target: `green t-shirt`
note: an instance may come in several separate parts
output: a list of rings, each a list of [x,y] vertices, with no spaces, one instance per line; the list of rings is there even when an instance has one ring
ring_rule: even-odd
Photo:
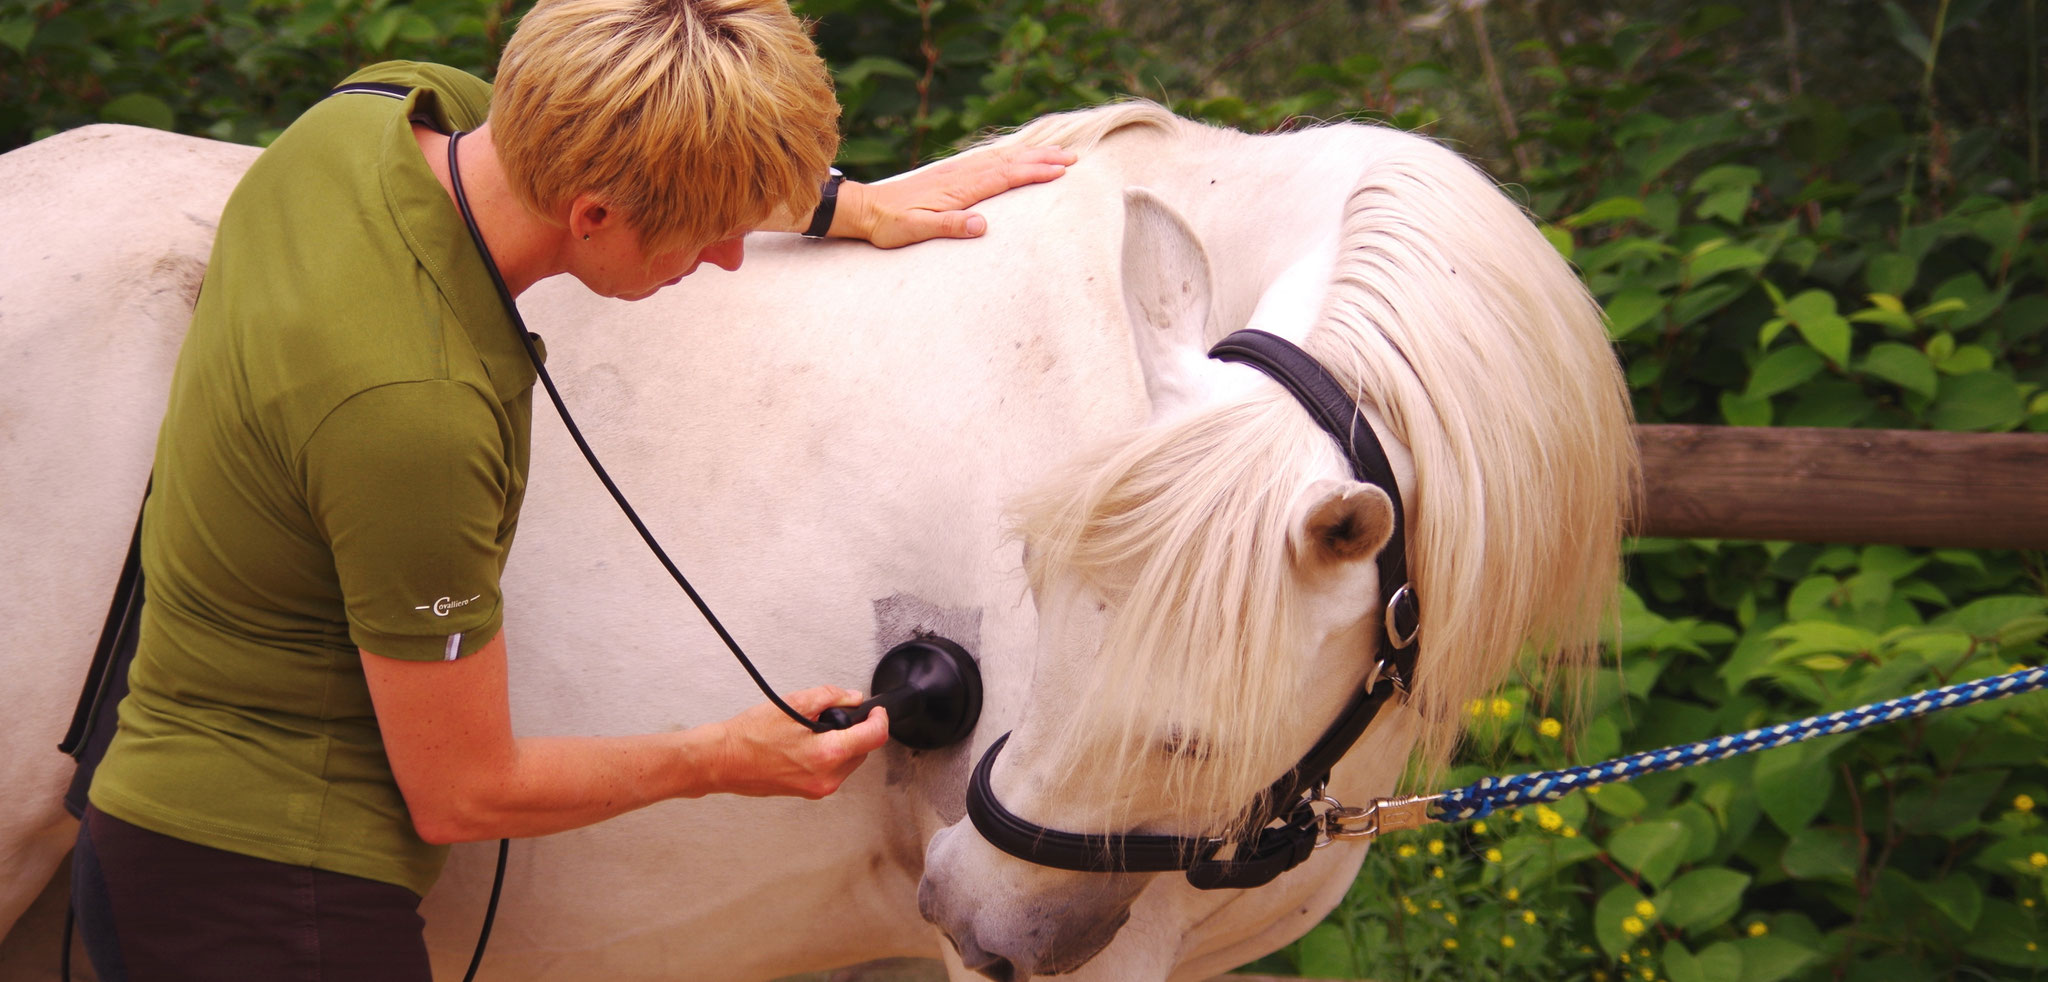
[[[89,794],[99,810],[154,831],[220,849],[428,890],[447,854],[417,837],[384,751],[357,648],[404,660],[447,660],[476,652],[501,628],[500,579],[526,483],[533,369],[456,209],[424,160],[409,127],[415,118],[441,131],[476,128],[488,111],[489,85],[444,67],[386,62],[348,79],[416,87],[407,98],[342,93],[315,105],[258,158],[227,201],[195,314],[176,366],[142,530],[146,597],[138,649],[116,735]]]

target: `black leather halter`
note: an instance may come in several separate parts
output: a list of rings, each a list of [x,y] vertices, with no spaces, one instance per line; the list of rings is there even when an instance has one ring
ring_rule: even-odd
[[[1252,365],[1284,385],[1343,449],[1355,476],[1384,490],[1393,504],[1393,532],[1377,559],[1379,582],[1385,596],[1383,654],[1340,715],[1297,764],[1250,806],[1269,819],[1246,841],[1238,843],[1231,857],[1219,858],[1227,840],[1151,834],[1085,834],[1048,829],[1013,814],[996,799],[990,781],[994,763],[1010,734],[998,738],[978,763],[968,787],[967,810],[975,827],[990,844],[1010,855],[1043,866],[1081,872],[1153,873],[1185,870],[1190,883],[1200,889],[1260,887],[1306,860],[1326,832],[1323,790],[1332,767],[1362,735],[1383,705],[1404,691],[1414,673],[1420,606],[1407,574],[1406,525],[1400,491],[1384,449],[1344,388],[1312,358],[1288,341],[1264,332],[1247,329],[1230,335],[1212,349],[1209,357]]]

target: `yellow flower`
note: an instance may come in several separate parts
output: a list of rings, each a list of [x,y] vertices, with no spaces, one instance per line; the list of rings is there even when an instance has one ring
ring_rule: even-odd
[[[1436,867],[1431,870],[1433,878],[1443,879],[1445,875],[1443,869],[1440,867]]]
[[[1438,900],[1430,900],[1428,906],[1430,910],[1438,910],[1442,909],[1442,902]]]
[[[1433,856],[1440,856],[1444,851],[1444,843],[1440,840],[1430,839],[1427,844],[1427,851]]]
[[[1624,952],[1619,955],[1619,960],[1624,964],[1629,964],[1632,960],[1632,956],[1628,953]]]
[[[1636,914],[1644,918],[1655,918],[1657,911],[1655,907],[1649,900],[1640,900],[1634,905],[1633,909]]]
[[[1591,975],[1592,982],[1608,982],[1608,975],[1603,971],[1596,970]]]
[[[1652,952],[1647,948],[1641,948],[1637,951],[1638,956],[1646,959],[1652,957]]]
[[[1487,830],[1487,825],[1484,821],[1474,822],[1471,828],[1473,833],[1481,835],[1486,834]]]
[[[1546,717],[1539,722],[1537,729],[1541,736],[1549,738],[1556,738],[1560,736],[1562,731],[1561,723],[1557,719]]]
[[[1453,938],[1448,938],[1441,943],[1446,951],[1455,951],[1458,947],[1458,941]]]
[[[2029,796],[2025,794],[2020,794],[2014,798],[2013,803],[2014,809],[2022,813],[2031,812],[2035,806],[2034,800]]]
[[[1519,823],[1523,820],[1522,810],[1518,808],[1511,811],[1509,814],[1510,819],[1514,822]]]
[[[1445,920],[1449,925],[1454,926],[1458,925],[1458,919],[1455,913],[1446,912],[1443,916]]]
[[[1639,917],[1629,916],[1622,919],[1621,928],[1626,934],[1633,936],[1641,934],[1645,929],[1645,924]]]
[[[1404,896],[1400,900],[1406,913],[1412,916],[1419,914],[1420,909],[1411,898]]]
[[[2032,952],[2037,951],[2038,947],[2037,943],[2030,941],[2026,943],[2026,951]]]
[[[1533,925],[1537,922],[1537,915],[1531,910],[1524,910],[1521,915],[1523,923]]]
[[[1545,831],[1555,831],[1563,825],[1563,818],[1558,812],[1546,805],[1538,805],[1536,809],[1538,825]]]
[[[2031,908],[2035,906],[2035,901],[2031,898],[2023,898],[2021,901],[2022,907]]]
[[[1760,921],[1756,921],[1748,925],[1747,930],[1748,935],[1752,937],[1758,937],[1767,934],[1769,929],[1767,925]]]
[[[1496,848],[1489,848],[1484,855],[1487,861],[1497,863],[1503,861],[1503,855],[1500,849]]]
[[[2041,852],[2034,852],[2028,857],[2028,861],[2031,866],[2037,869],[2048,867],[2048,855]]]
[[[1505,899],[1511,902],[1519,900],[1519,889],[1511,887],[1506,890],[1504,895]]]
[[[1493,698],[1490,707],[1492,716],[1497,719],[1506,719],[1512,714],[1513,706],[1509,700],[1502,698]]]
[[[1501,945],[1505,948],[1513,948],[1516,943],[1514,937],[1504,934],[1501,938]]]
[[[1575,828],[1567,827],[1561,830],[1560,835],[1565,838],[1573,838],[1579,834]]]
[[[1484,700],[1474,699],[1465,706],[1467,714],[1475,718],[1483,716],[1486,711],[1486,704]]]
[[[1640,973],[1645,982],[1652,982],[1655,978],[1655,973],[1653,969],[1649,968],[1643,968]]]
[[[1397,856],[1401,858],[1413,858],[1417,853],[1416,848],[1411,844],[1403,844],[1397,850]]]

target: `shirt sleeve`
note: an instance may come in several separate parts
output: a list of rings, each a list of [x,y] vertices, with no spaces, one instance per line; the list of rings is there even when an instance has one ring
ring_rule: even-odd
[[[407,660],[450,660],[473,653],[499,633],[503,612],[500,578],[512,523],[507,511],[517,477],[506,450],[507,433],[493,405],[476,389],[456,381],[429,380],[387,384],[358,393],[328,415],[307,442],[301,458],[309,512],[332,551],[352,641],[367,652]]]

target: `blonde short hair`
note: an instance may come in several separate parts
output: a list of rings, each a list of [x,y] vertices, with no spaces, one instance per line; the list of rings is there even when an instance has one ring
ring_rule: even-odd
[[[588,192],[625,214],[648,254],[701,245],[757,226],[778,208],[805,216],[817,206],[821,181],[837,151],[839,110],[828,73],[805,29],[783,0],[542,0],[523,18],[501,58],[489,117],[496,147],[511,187],[527,207],[551,222],[576,194]]]

